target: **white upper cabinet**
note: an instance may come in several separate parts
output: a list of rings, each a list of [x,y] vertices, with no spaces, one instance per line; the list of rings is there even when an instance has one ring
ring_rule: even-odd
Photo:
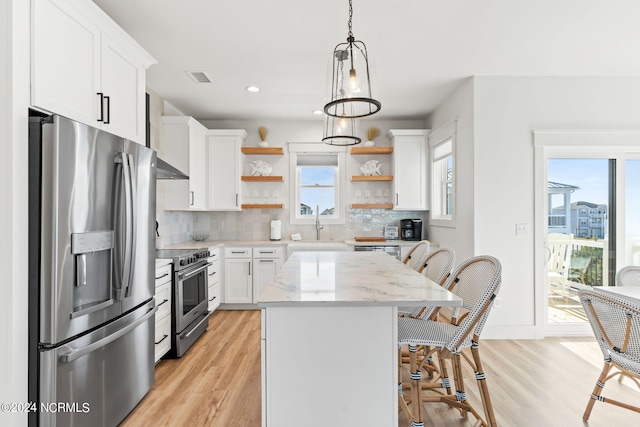
[[[428,154],[427,138],[428,130],[416,129],[418,130],[389,130],[388,135],[393,144],[393,198],[393,210],[429,210],[428,193],[429,189],[427,168],[428,164],[427,160]]]
[[[206,128],[192,117],[184,116],[162,116],[163,127],[162,158],[175,167],[189,176],[189,180],[168,180],[164,182],[165,196],[165,210],[204,210],[207,205],[207,169],[206,165],[207,159],[205,141]]]
[[[31,19],[31,103],[34,107],[67,117],[143,144],[145,143],[145,70],[156,61],[132,39],[112,20],[92,2],[77,0],[32,0]]]
[[[242,163],[241,147],[248,134],[245,130],[207,130],[206,143],[208,151],[208,210],[240,211],[242,202],[240,192],[241,188]]]

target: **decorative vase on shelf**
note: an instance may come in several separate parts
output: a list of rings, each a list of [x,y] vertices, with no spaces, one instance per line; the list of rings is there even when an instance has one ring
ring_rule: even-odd
[[[375,146],[375,142],[373,140],[379,133],[379,129],[375,127],[371,127],[367,132],[367,140],[364,144],[365,147],[371,147]]]
[[[265,148],[269,146],[268,142],[266,141],[267,131],[266,127],[262,126],[260,127],[259,128],[259,135],[260,141],[258,142],[258,146],[262,148]]]

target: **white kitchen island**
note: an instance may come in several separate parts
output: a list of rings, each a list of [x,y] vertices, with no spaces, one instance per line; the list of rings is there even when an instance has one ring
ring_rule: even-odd
[[[411,305],[455,306],[462,304],[460,299],[389,255],[381,252],[297,252],[292,255],[258,299],[262,312],[262,427],[340,427],[345,426],[389,427],[398,425],[397,364],[397,307]]]

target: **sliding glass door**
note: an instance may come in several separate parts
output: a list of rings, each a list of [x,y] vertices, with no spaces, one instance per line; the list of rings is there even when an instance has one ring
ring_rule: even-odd
[[[561,323],[565,329],[572,324],[586,324],[587,319],[577,296],[578,290],[590,287],[608,286],[615,271],[615,249],[616,223],[615,219],[616,195],[616,160],[607,158],[584,158],[552,157],[547,160],[547,221],[546,249],[548,253],[547,280],[548,321],[550,325]],[[583,329],[582,325],[575,329]]]

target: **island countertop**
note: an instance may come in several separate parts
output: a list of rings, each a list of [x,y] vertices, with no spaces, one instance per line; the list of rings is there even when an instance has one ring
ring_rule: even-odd
[[[365,306],[458,306],[462,303],[458,297],[447,291],[434,282],[403,264],[393,257],[381,252],[295,252],[287,261],[276,275],[272,284],[268,285],[258,299],[258,305],[262,307]]]

